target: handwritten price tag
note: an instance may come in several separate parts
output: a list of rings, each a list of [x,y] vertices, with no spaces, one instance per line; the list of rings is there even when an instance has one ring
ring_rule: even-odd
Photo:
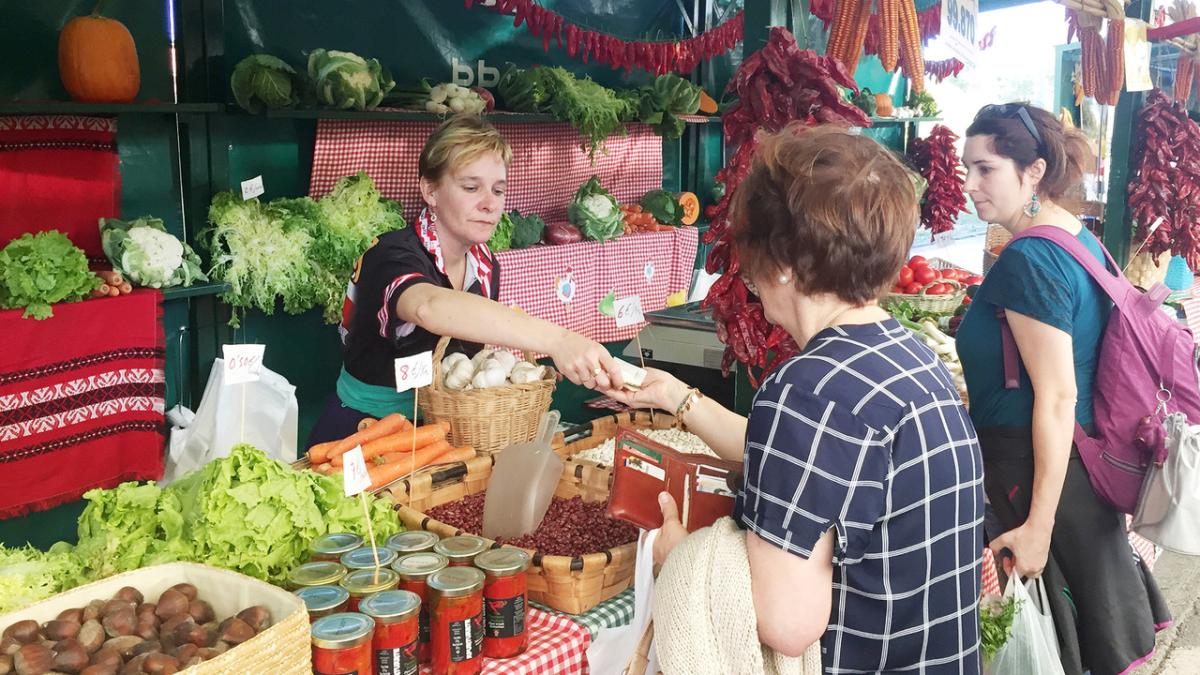
[[[639,296],[633,295],[616,301],[614,308],[615,312],[615,318],[617,327],[625,327],[639,324],[645,321]]]
[[[248,200],[260,196],[265,193],[262,175],[252,178],[241,182],[241,188],[243,200]]]
[[[223,383],[227,385],[258,381],[262,370],[265,345],[259,344],[240,344],[230,345],[222,345],[224,361],[224,374]]]
[[[368,489],[371,485],[371,479],[367,470],[361,446],[357,446],[344,454],[343,476],[344,492],[346,496],[354,496]]]
[[[432,360],[432,352],[427,351],[413,356],[395,359],[395,369],[396,391],[401,392],[430,385],[433,377]]]

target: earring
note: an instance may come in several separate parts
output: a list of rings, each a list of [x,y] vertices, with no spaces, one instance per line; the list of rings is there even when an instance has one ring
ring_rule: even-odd
[[[780,285],[785,285],[791,282],[790,277],[783,275],[778,276],[778,281]]]
[[[1040,212],[1041,208],[1037,194],[1034,193],[1030,201],[1024,205],[1023,210],[1025,215],[1031,218],[1035,217]]]

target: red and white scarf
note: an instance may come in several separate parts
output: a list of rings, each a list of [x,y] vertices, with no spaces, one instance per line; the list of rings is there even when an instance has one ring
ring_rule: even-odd
[[[417,227],[418,236],[425,248],[434,258],[436,266],[442,274],[446,275],[445,262],[434,219],[427,208],[420,211]],[[475,278],[480,284],[483,296],[490,298],[493,268],[492,255],[486,244],[476,244],[468,250],[468,261],[473,269]],[[464,290],[470,287],[469,274],[464,282]]]

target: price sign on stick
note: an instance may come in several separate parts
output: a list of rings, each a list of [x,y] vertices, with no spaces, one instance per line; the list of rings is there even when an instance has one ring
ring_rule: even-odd
[[[402,392],[430,385],[433,377],[432,360],[432,352],[427,351],[410,357],[397,358],[394,363],[396,384],[396,391]]]
[[[346,496],[353,496],[367,490],[371,485],[371,480],[365,462],[361,446],[357,446],[344,454],[343,475],[344,490]]]
[[[616,301],[614,308],[617,327],[625,327],[639,324],[645,321],[639,296],[633,295]]]
[[[265,193],[262,175],[252,178],[241,182],[241,187],[243,200],[248,200],[260,196]]]
[[[259,344],[240,344],[230,345],[222,345],[224,361],[224,373],[223,384],[228,385],[259,381],[262,369],[265,345]]]

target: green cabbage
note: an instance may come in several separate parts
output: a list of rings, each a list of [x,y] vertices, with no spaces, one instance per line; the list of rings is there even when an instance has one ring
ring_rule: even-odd
[[[0,252],[0,308],[8,309],[25,308],[23,317],[41,320],[53,316],[52,304],[82,300],[103,282],[89,270],[86,255],[61,232],[52,230],[35,234],[27,233],[7,244]]]
[[[604,242],[622,234],[624,227],[624,220],[617,201],[601,185],[598,176],[593,176],[580,187],[568,207],[568,220],[578,227],[586,238]]]
[[[114,268],[129,278],[133,284],[144,287],[159,288],[178,286],[188,286],[197,281],[207,281],[207,277],[201,269],[201,261],[192,249],[167,232],[163,220],[155,218],[144,217],[129,222],[113,219],[100,218],[100,227],[103,249]]]
[[[682,136],[686,124],[676,116],[695,114],[699,109],[701,87],[673,73],[667,73],[657,77],[651,85],[642,88],[638,110],[639,121],[650,125],[658,135],[668,139],[676,139]]]
[[[262,54],[255,54],[245,58],[236,65],[231,77],[231,90],[239,106],[251,113],[259,114],[268,109],[278,109],[291,107],[299,103],[299,94],[302,88],[300,77],[294,69],[285,62],[273,56]]]
[[[309,79],[318,100],[325,105],[341,109],[367,110],[377,107],[395,84],[388,70],[375,59],[366,59],[353,53],[333,50],[317,49],[310,53],[307,70]]]
[[[512,247],[512,240],[514,229],[514,224],[508,213],[504,213],[493,232],[487,243],[488,248],[492,251],[497,253],[508,250]]]
[[[640,205],[643,210],[649,212],[658,222],[679,227],[682,223],[683,209],[679,202],[673,194],[664,190],[657,190],[646,193],[640,201]]]
[[[68,551],[53,550],[49,552],[42,552],[30,547],[7,548],[0,543],[0,615],[17,610],[68,589],[76,585],[78,560]]]

